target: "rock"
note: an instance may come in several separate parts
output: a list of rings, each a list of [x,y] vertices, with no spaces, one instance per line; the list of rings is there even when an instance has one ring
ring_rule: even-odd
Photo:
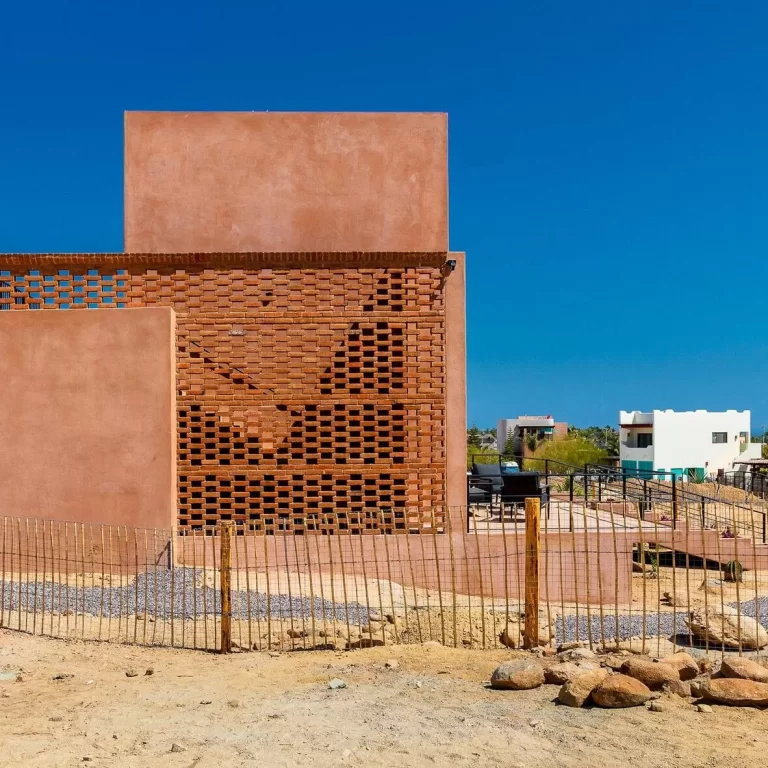
[[[541,649],[542,656],[547,658],[555,656],[557,654],[557,650],[551,646],[547,646]]]
[[[523,646],[522,626],[519,624],[509,622],[499,635],[499,642],[504,646],[513,649]]]
[[[498,667],[492,674],[490,682],[492,688],[497,689],[526,690],[536,688],[544,683],[544,671],[539,664],[522,659],[506,662]]]
[[[579,641],[573,641],[560,644],[557,648],[557,652],[561,653],[579,648],[586,648],[586,643]]]
[[[666,710],[666,706],[662,702],[656,701],[651,701],[649,705],[649,711],[654,712],[663,712]]]
[[[713,710],[711,706],[706,704],[698,704],[695,708],[696,712],[703,713],[712,714]]]
[[[673,680],[664,684],[663,689],[666,692],[672,695],[676,695],[685,698],[691,697],[691,683],[678,680]]]
[[[634,573],[642,573],[640,574],[648,573],[652,573],[653,569],[651,567],[637,561],[633,560],[632,565],[632,569]]]
[[[232,709],[236,709],[239,708],[240,704],[238,700],[232,699],[227,701],[227,705]]]
[[[571,662],[566,662],[550,667],[544,671],[545,681],[548,684],[557,685],[561,686],[581,675],[591,672],[599,668],[597,665],[586,662],[582,664],[578,664]]]
[[[645,640],[641,637],[634,637],[614,643],[606,644],[606,650],[625,651],[632,654],[643,655],[655,654],[660,657],[668,656],[675,652],[674,646],[667,637],[661,636],[646,636]]]
[[[52,678],[52,680],[56,680],[57,681],[61,680],[70,679],[74,677],[74,675],[73,674],[61,673],[56,673]]]
[[[743,706],[764,707],[768,706],[768,683],[757,682],[748,679],[732,678],[720,678],[711,680],[708,688],[704,690],[703,698],[708,701],[731,706]]]
[[[665,683],[680,679],[678,672],[673,667],[661,662],[654,662],[649,659],[637,656],[628,659],[622,664],[620,672],[638,680],[652,690],[660,690]]]
[[[422,681],[416,681],[414,684],[416,688],[420,689],[424,686],[423,685]]]
[[[677,608],[684,608],[689,605],[690,601],[687,594],[679,591],[664,591],[664,599],[669,605],[673,605]]]
[[[725,658],[722,662],[720,670],[721,677],[732,678],[737,678],[751,680],[757,682],[768,683],[768,669],[753,660],[741,657],[735,657],[733,658]]]
[[[171,747],[170,751],[174,753],[179,753],[187,751],[187,748],[181,744],[176,742],[174,742]]]
[[[154,668],[150,667],[145,670],[145,676],[152,676],[154,673]]]
[[[347,644],[347,649],[358,649],[385,646],[385,641],[380,638],[363,637],[358,640],[350,640]]]
[[[595,658],[595,653],[587,648],[583,647],[578,647],[558,654],[558,658],[564,661],[576,662],[596,659]]]
[[[608,677],[592,691],[592,701],[599,706],[607,708],[623,708],[644,705],[652,696],[650,689],[639,680],[624,674],[616,674]]]
[[[697,661],[700,674],[707,674],[711,672],[713,664],[709,656],[706,655],[699,657]]]
[[[691,697],[702,698],[705,692],[709,687],[711,680],[709,677],[700,677],[690,682]]]
[[[308,634],[306,630],[302,629],[291,628],[287,630],[287,634],[290,638],[297,639],[307,637]]]
[[[739,615],[736,609],[729,606],[718,607],[710,605],[706,611],[702,608],[691,611],[686,622],[691,631],[700,639],[719,646],[738,648],[741,643],[741,648],[759,649],[768,645],[768,632],[753,618],[743,614]]]
[[[336,690],[346,688],[346,684],[344,680],[337,678],[335,678],[330,680],[328,684],[328,688],[332,690]]]
[[[722,580],[711,578],[706,578],[699,587],[699,591],[705,591],[710,594],[715,594],[719,595],[724,584]]]
[[[399,663],[396,659],[391,659],[386,661],[384,665],[386,667],[385,668],[394,670],[399,668]]]
[[[375,611],[370,611],[368,617],[369,623],[374,622],[379,623],[385,620],[379,612]]]
[[[558,694],[557,698],[560,703],[572,707],[581,707],[589,698],[593,690],[605,680],[609,676],[609,672],[602,667],[586,674],[577,676],[562,686]]]
[[[434,640],[430,640],[422,643],[423,648],[424,647],[442,647],[442,643],[439,642]]]
[[[91,756],[83,756],[82,759],[83,762],[89,762],[93,761],[93,757]]]
[[[131,668],[125,671],[126,678],[127,677],[131,678],[133,677],[137,677],[138,673],[135,669]]]
[[[499,640],[502,645],[511,648],[516,648],[523,647],[525,630],[524,623],[512,618],[508,621],[506,626],[499,635]],[[540,619],[539,624],[539,645],[547,645],[554,639],[555,635],[554,629]]]
[[[622,665],[627,659],[627,657],[623,655],[610,655],[602,658],[600,661],[601,665],[614,671],[619,671]]]
[[[0,672],[0,681],[12,681],[14,682],[18,680],[19,674],[18,672]],[[64,679],[56,677],[55,675],[53,679]]]
[[[60,716],[53,716],[49,718],[50,723],[51,722],[62,722],[64,717]]]
[[[686,652],[680,651],[664,658],[661,661],[665,664],[670,666],[677,670],[680,680],[691,680],[698,676],[699,672],[699,667],[695,659]]]
[[[201,706],[202,705],[209,705],[213,702],[210,700],[204,699],[200,701]]]

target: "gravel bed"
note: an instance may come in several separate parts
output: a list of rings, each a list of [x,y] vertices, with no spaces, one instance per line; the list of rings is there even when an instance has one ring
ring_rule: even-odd
[[[599,607],[590,608],[591,617],[589,623],[585,609],[579,611],[578,623],[575,615],[566,616],[564,621],[557,619],[555,630],[557,643],[576,641],[576,629],[578,625],[579,640],[588,639],[588,629],[590,627],[593,641],[601,640]],[[670,638],[674,634],[687,637],[689,632],[686,622],[688,612],[677,612],[649,613],[645,615],[645,636],[659,635]],[[643,619],[642,614],[635,613],[631,616],[621,613],[618,618],[618,636],[620,640],[643,636]],[[762,597],[757,600],[753,599],[741,603],[741,611],[744,616],[757,617],[762,626],[768,629],[768,597]],[[606,641],[616,639],[616,616],[604,610],[603,628]],[[730,607],[736,607],[737,603],[731,603]]]
[[[79,586],[45,583],[0,581],[0,599],[6,610],[18,610],[20,599],[23,610],[32,610],[35,605],[39,611],[62,613],[67,611],[115,617],[147,612],[151,616],[164,619],[171,618],[171,585],[173,580],[173,617],[189,619],[221,614],[221,602],[219,589],[197,587],[193,569],[175,568],[172,579],[171,570],[161,570],[139,575],[134,583],[121,587]],[[256,592],[232,591],[232,615],[236,618],[247,618],[249,604],[252,619],[277,618],[310,618],[313,611],[316,618],[337,619],[351,624],[368,623],[368,609],[356,602],[342,603],[314,598],[273,594],[268,598],[266,593]]]
[[[753,618],[757,618],[760,624],[768,630],[768,597],[761,597],[747,601],[741,603],[741,610],[744,615],[749,616]]]
[[[590,629],[593,642],[601,642],[601,620],[599,609],[591,610],[589,622],[585,611],[579,610],[578,622],[575,615],[566,616],[564,622],[558,618],[555,626],[556,644],[576,641],[578,628],[578,639],[584,641],[588,639]],[[668,638],[674,633],[687,635],[688,630],[685,624],[686,613],[661,613],[645,614],[645,636],[661,635]],[[643,635],[643,618],[641,614],[620,614],[618,618],[618,638],[624,640]],[[604,612],[603,623],[603,631],[606,641],[616,641],[616,619],[615,615]]]

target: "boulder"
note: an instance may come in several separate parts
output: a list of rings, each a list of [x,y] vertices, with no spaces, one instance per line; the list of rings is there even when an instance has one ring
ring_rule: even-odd
[[[680,680],[691,680],[698,676],[699,672],[699,666],[694,658],[684,651],[681,651],[661,659],[663,663],[672,667],[678,671]]]
[[[523,647],[525,627],[523,622],[511,618],[508,622],[506,626],[499,635],[499,640],[501,644],[509,648],[518,648]],[[539,625],[539,645],[546,646],[555,638],[555,633],[553,628],[540,618]]]
[[[499,642],[506,647],[513,649],[523,646],[524,639],[522,633],[522,627],[519,623],[509,622],[499,635]]]
[[[679,672],[673,667],[662,662],[655,662],[647,658],[637,656],[627,659],[621,667],[621,673],[638,680],[652,690],[660,690],[665,683],[680,680]]]
[[[707,676],[703,676],[691,681],[690,684],[691,696],[698,698],[703,698],[711,683],[711,678]]]
[[[646,638],[638,637],[634,637],[617,642],[606,642],[605,651],[625,651],[635,654],[645,655],[655,654],[661,657],[670,655],[675,652],[675,648],[668,638],[663,636],[646,636]]]
[[[557,652],[561,653],[579,648],[583,648],[586,647],[586,643],[579,641],[570,641],[572,642],[561,643],[557,648]]]
[[[546,683],[561,686],[581,675],[584,675],[599,668],[597,665],[586,662],[579,664],[571,662],[566,662],[547,668],[544,673]]]
[[[600,707],[611,708],[623,708],[644,705],[652,696],[650,689],[639,680],[624,674],[617,674],[608,677],[592,691],[592,701]]]
[[[703,691],[703,697],[706,701],[733,706],[768,707],[768,684],[740,678],[719,678],[711,681],[708,688]]]
[[[700,639],[714,645],[738,648],[741,643],[741,648],[759,649],[768,645],[768,632],[753,618],[743,614],[739,615],[736,609],[729,606],[717,606],[709,605],[706,611],[702,608],[691,611],[686,622],[691,631]]]
[[[595,659],[595,653],[586,647],[577,647],[570,650],[559,653],[557,657],[564,661],[574,662],[589,661]]]
[[[687,593],[679,591],[664,591],[664,600],[667,604],[675,606],[677,608],[683,608],[689,605],[690,601]]]
[[[722,677],[729,678],[737,678],[750,680],[763,683],[768,683],[768,669],[753,660],[741,657],[735,657],[733,658],[725,658],[721,664],[720,673]]]
[[[691,685],[689,682],[680,680],[673,680],[664,684],[663,691],[669,694],[687,698],[691,697]]]
[[[347,649],[359,649],[385,646],[385,641],[380,638],[368,637],[363,637],[356,640],[350,639],[346,645]]]
[[[623,655],[608,655],[610,656],[605,656],[600,660],[601,666],[606,667],[614,671],[618,672],[623,664],[627,659],[627,657]]]
[[[574,707],[579,707],[583,706],[590,696],[595,688],[601,684],[610,674],[606,669],[600,668],[583,675],[579,675],[563,685],[558,694],[558,702],[567,706]]]
[[[524,690],[536,688],[542,685],[545,679],[543,668],[539,664],[522,659],[503,663],[493,672],[490,682],[492,688],[497,689]]]

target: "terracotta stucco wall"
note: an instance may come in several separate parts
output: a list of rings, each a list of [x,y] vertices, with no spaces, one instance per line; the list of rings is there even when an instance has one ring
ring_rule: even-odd
[[[174,316],[169,308],[116,311],[97,310],[48,312],[42,311],[0,312],[0,472],[3,480],[0,508],[1,515],[170,529],[174,525],[176,500]]]
[[[125,115],[125,248],[126,252],[317,251],[448,251],[447,151],[447,115],[431,113],[200,113],[130,112]]]
[[[178,518],[181,527],[198,527],[226,519],[245,521],[269,533],[298,531],[403,532],[442,524],[447,495],[446,413],[451,412],[460,465],[454,503],[461,503],[465,492],[463,358],[461,343],[451,354],[456,386],[446,398],[446,297],[451,285],[463,300],[461,267],[446,277],[441,254],[366,254],[221,254],[0,256],[0,316],[29,314],[66,315],[76,308],[113,306],[117,315],[126,307],[171,307],[176,313]],[[453,316],[455,341],[463,342],[463,303]]]

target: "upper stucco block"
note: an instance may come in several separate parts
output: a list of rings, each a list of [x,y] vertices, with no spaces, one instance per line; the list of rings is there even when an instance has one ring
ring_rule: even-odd
[[[444,252],[448,250],[447,115],[438,113],[219,113],[131,112],[125,114],[125,251],[134,252],[281,251],[407,251]]]

